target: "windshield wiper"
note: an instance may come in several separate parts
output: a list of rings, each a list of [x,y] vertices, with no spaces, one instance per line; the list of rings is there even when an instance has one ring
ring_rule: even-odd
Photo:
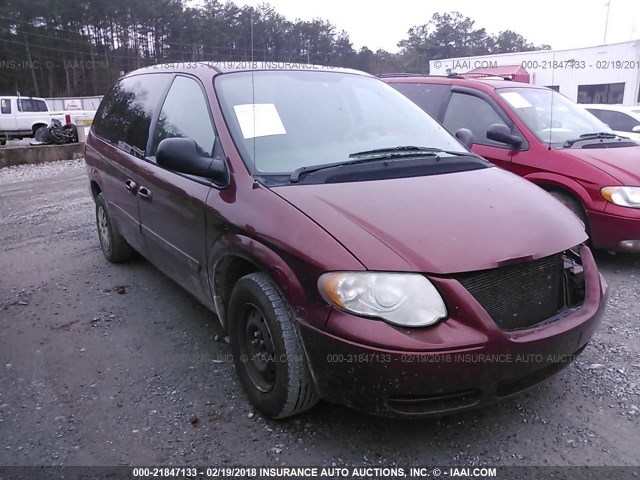
[[[456,156],[475,156],[475,154],[468,152],[453,151],[432,147],[423,147],[407,145],[405,146],[400,146],[384,148],[358,152],[350,154],[349,158],[371,157],[378,158],[394,158],[407,156],[436,155],[440,153]]]
[[[442,154],[457,156],[470,156],[479,158],[476,154],[469,152],[464,152],[450,151],[437,148],[409,146],[397,146],[399,147],[385,148],[354,153],[349,155],[350,160],[343,162],[328,163],[301,167],[293,171],[290,175],[290,183],[297,183],[302,175],[330,168],[354,165],[358,164],[383,160],[397,160],[401,158],[418,157],[438,157]]]
[[[565,141],[564,143],[564,147],[567,148],[572,146],[576,143],[581,141],[585,141],[599,139],[613,139],[617,137],[624,138],[614,133],[606,132],[599,132],[595,133],[591,133],[580,135],[578,138]]]
[[[353,165],[361,163],[366,163],[372,161],[381,160],[385,160],[386,158],[373,159],[371,158],[361,158],[363,159],[354,160],[343,162],[339,162],[329,163],[307,166],[300,167],[293,171],[290,175],[290,182],[294,183],[298,182],[301,175],[325,169],[349,165]]]

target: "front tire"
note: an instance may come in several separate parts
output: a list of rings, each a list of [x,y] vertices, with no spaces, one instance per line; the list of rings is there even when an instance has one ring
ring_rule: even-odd
[[[134,257],[135,251],[120,234],[112,220],[108,210],[107,203],[102,193],[96,196],[96,221],[99,239],[101,248],[104,255],[109,262],[116,263],[127,261]]]
[[[313,407],[318,401],[297,326],[288,305],[270,279],[262,273],[252,273],[239,279],[233,289],[229,306],[229,337],[236,370],[244,389],[255,408],[267,417],[279,419],[291,416]]]
[[[555,190],[551,190],[548,192],[552,195],[560,202],[568,208],[584,223],[587,232],[589,235],[589,228],[587,216],[582,204],[571,195],[560,191]]]

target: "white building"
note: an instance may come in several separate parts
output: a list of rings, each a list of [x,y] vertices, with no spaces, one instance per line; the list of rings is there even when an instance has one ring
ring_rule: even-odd
[[[497,67],[524,67],[528,73],[532,84],[551,87],[578,103],[602,103],[632,105],[640,104],[640,40],[576,49],[539,51],[456,58],[430,61],[430,74],[435,75],[445,75],[452,72],[462,74],[473,70],[489,74],[497,72]]]

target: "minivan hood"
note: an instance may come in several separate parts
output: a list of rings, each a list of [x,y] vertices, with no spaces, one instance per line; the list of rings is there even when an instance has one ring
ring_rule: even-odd
[[[604,148],[591,148],[587,149],[573,148],[561,150],[565,153],[590,164],[613,177],[624,185],[635,186],[640,186],[640,146],[634,146],[632,147]]]
[[[582,224],[573,213],[536,185],[495,167],[481,170],[410,178],[317,185],[290,185],[272,188],[274,192],[281,196],[323,227],[370,270],[423,272],[437,274],[447,274],[493,268],[518,259],[535,259],[557,253],[584,242],[587,238]]]

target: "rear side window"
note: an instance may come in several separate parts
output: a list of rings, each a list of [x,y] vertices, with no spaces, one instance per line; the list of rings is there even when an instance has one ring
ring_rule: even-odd
[[[600,120],[612,129],[616,131],[629,132],[633,132],[633,128],[640,125],[639,121],[624,113],[610,110],[589,109],[589,112],[596,116]]]
[[[144,158],[149,134],[150,123],[160,103],[162,97],[173,74],[147,74],[128,77],[120,80],[104,98],[97,111],[93,123],[93,130],[96,135],[123,150],[139,158]]]
[[[22,112],[46,112],[48,111],[47,107],[46,102],[42,100],[32,99],[17,99],[18,110]]]
[[[180,137],[192,139],[196,142],[202,154],[210,157],[213,153],[213,148],[215,140],[215,135],[209,112],[208,103],[200,85],[193,79],[177,75],[168,93],[161,110],[155,130],[151,154],[155,154],[158,145],[164,138]]]
[[[0,102],[1,113],[4,114],[10,114],[11,112],[11,104],[10,99],[1,99]]]
[[[450,133],[455,134],[456,131],[462,128],[468,129],[472,132],[474,143],[485,145],[505,147],[505,144],[487,139],[486,132],[492,124],[505,124],[501,117],[491,105],[483,99],[472,95],[457,93],[453,93],[443,120],[443,125]]]
[[[390,83],[390,85],[415,103],[426,112],[437,119],[440,114],[443,102],[449,89],[449,85],[410,83]]]

